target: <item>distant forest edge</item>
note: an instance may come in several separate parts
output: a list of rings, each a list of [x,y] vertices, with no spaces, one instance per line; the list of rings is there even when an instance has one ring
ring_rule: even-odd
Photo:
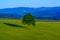
[[[23,18],[23,16],[15,14],[0,14],[0,19],[17,19],[18,20]],[[58,16],[49,17],[45,17],[37,16],[39,17],[34,16],[36,20],[60,20],[60,17]]]
[[[36,20],[60,20],[60,7],[45,7],[35,8],[23,7],[19,7],[17,8],[12,8],[0,9],[0,19],[6,18],[9,19],[22,19],[25,14],[29,12],[30,13],[34,16]]]

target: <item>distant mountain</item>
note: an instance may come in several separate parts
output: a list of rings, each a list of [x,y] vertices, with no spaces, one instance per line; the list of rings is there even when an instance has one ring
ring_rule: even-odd
[[[50,18],[48,17],[52,17],[56,19],[56,18],[60,19],[60,7],[45,7],[35,8],[23,7],[19,7],[15,8],[10,8],[0,9],[0,16],[2,14],[6,15],[4,14],[8,14],[5,16],[10,15],[15,15],[12,17],[13,16],[9,16],[13,18],[15,17],[15,18],[21,17],[20,16],[23,16],[27,13],[31,13],[34,17],[35,15],[35,18],[40,17],[38,18],[45,17],[43,18],[47,17]],[[18,15],[20,15],[19,17]],[[18,17],[16,17],[17,16],[18,16]]]
[[[0,13],[7,14],[18,14],[23,15],[28,12],[32,12],[36,9],[35,8],[31,8],[25,7],[19,7],[17,8],[10,8],[0,9]]]

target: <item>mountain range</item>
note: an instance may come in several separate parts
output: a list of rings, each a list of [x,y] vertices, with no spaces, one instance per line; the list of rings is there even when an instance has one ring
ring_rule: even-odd
[[[15,8],[10,8],[0,9],[0,18],[5,17],[3,18],[7,17],[6,18],[8,17],[13,19],[16,18],[14,19],[18,18],[18,19],[23,16],[27,13],[31,13],[36,19],[41,19],[42,16],[42,19],[50,19],[48,20],[52,19],[56,19],[60,20],[60,7],[45,7],[35,8],[23,7],[17,7]]]

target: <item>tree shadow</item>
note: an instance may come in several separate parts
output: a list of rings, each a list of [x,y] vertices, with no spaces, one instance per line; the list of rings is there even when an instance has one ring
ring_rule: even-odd
[[[14,24],[8,23],[3,23],[3,24],[13,27],[17,27],[24,28],[28,29],[28,28],[23,26]]]

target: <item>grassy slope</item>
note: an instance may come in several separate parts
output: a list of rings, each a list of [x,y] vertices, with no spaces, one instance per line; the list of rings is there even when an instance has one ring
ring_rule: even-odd
[[[43,22],[37,21],[36,23],[36,27],[31,27],[33,26],[29,27],[31,26],[26,26],[30,29],[21,28],[17,27],[13,27],[3,24],[5,22],[11,23],[15,24],[22,25],[21,22],[22,21],[16,20],[0,20],[0,40],[60,40],[60,22]]]

